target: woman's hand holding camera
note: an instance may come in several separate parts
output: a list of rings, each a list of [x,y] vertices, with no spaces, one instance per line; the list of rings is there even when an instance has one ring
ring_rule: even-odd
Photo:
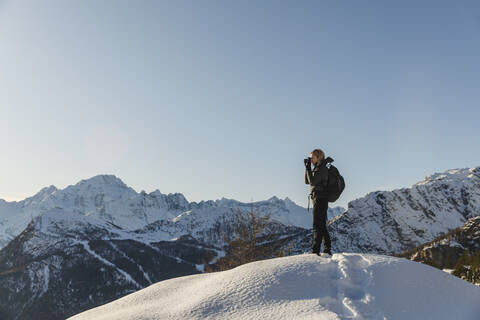
[[[311,168],[311,158],[309,157],[305,159],[304,158],[304,163],[306,168]]]

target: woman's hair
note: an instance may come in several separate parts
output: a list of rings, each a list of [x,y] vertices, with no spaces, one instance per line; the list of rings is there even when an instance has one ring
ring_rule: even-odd
[[[323,151],[320,149],[314,149],[311,153],[315,154],[318,157],[320,161],[324,159],[324,155],[325,155]]]

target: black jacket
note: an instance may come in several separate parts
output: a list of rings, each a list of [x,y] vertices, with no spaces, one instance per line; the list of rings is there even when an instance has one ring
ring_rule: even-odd
[[[313,170],[308,166],[306,167],[305,172],[305,184],[310,184],[310,195],[314,198],[318,198],[327,197],[326,189],[328,181],[328,169],[326,166],[327,163],[333,162],[333,159],[330,157],[326,157],[328,158],[322,160],[318,165],[315,165]]]

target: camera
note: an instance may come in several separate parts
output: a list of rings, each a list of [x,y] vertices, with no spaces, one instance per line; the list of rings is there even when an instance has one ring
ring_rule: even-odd
[[[310,164],[311,164],[311,157],[306,158],[304,159],[304,163],[306,166]]]

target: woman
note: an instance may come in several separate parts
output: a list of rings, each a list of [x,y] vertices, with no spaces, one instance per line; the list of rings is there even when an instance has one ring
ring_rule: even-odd
[[[332,255],[331,250],[331,242],[326,223],[327,221],[328,200],[326,187],[328,182],[328,169],[326,166],[327,163],[333,161],[333,159],[329,157],[325,160],[325,153],[320,149],[316,149],[311,152],[311,157],[305,160],[305,164],[306,168],[305,173],[305,183],[310,185],[310,196],[313,201],[313,236],[312,253],[319,255],[322,239],[324,239],[324,248],[323,252]],[[314,164],[314,170],[311,169],[311,164]]]

